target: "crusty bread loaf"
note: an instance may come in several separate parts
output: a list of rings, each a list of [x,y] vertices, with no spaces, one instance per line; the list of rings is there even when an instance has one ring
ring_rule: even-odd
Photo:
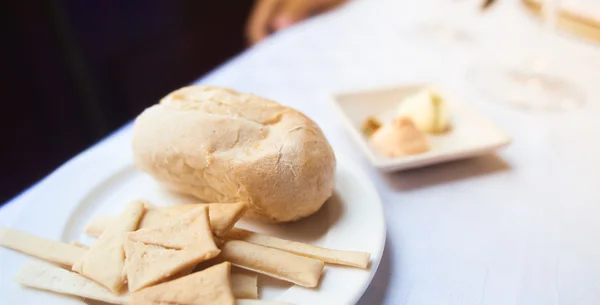
[[[331,195],[334,184],[335,158],[332,150],[319,127],[302,113],[269,100],[254,95],[241,93],[228,89],[204,86],[193,86],[180,89],[163,98],[160,103],[147,109],[136,119],[133,131],[133,148],[136,161],[140,168],[174,191],[189,194],[208,202],[247,202],[249,209],[246,216],[276,222],[292,221],[315,213]]]

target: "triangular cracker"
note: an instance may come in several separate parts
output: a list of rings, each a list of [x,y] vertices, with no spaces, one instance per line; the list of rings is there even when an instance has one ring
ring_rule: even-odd
[[[130,296],[129,305],[169,304],[174,305],[235,305],[235,300],[230,287],[230,263],[226,262],[220,264],[169,282],[164,283],[135,292]]]
[[[168,249],[158,246],[145,244],[128,239],[125,241],[126,261],[126,271],[129,291],[136,291],[155,284],[171,277],[183,271],[188,271],[197,264],[205,259],[205,255],[200,254],[193,250],[180,250]]]
[[[154,210],[150,210],[144,217],[140,225],[140,228],[155,228],[163,225],[167,222],[175,217],[178,217],[195,209],[202,206],[207,206],[209,209],[210,228],[216,236],[224,237],[234,225],[243,215],[247,208],[246,204],[242,202],[236,203],[223,203],[201,204],[187,204],[161,208]]]
[[[209,211],[210,227],[215,235],[221,237],[225,237],[234,224],[243,216],[247,208],[246,204],[242,202],[236,203],[221,203],[199,204],[188,204],[169,207],[157,208],[148,208],[139,225],[139,229],[148,228],[155,228],[163,226],[169,221],[182,215],[196,208],[204,206],[209,206]],[[87,225],[85,230],[86,234],[93,236],[99,236],[110,222],[114,218],[100,216],[91,220]]]
[[[124,238],[124,233],[136,230],[136,229],[145,209],[143,201],[134,201],[128,205],[119,217],[109,225],[99,238],[90,248],[81,259],[73,265],[72,270],[81,274],[103,285],[115,293],[119,293],[120,289],[124,283],[125,279],[123,272],[125,257],[123,246]]]
[[[140,223],[139,229],[146,229],[155,228],[163,226],[175,217],[180,217],[183,213],[174,216],[166,213],[161,209],[149,209],[145,214]]]
[[[176,219],[172,220],[162,227],[151,229],[143,229],[127,234],[127,240],[125,244],[126,258],[126,270],[130,291],[136,291],[166,279],[199,263],[217,256],[221,252],[216,246],[208,222],[208,212],[206,206],[201,206]]]
[[[247,206],[244,202],[237,202],[239,203],[221,204],[209,204],[209,212],[211,228],[214,234],[219,237],[225,237],[229,231],[234,225],[244,214],[246,212]]]
[[[205,251],[218,250],[214,243],[209,224],[207,206],[201,206],[177,218],[172,219],[163,226],[151,229],[142,229],[132,233],[128,234],[128,238],[134,241],[152,245],[158,245],[166,248],[175,249],[182,249],[191,247],[207,249]]]

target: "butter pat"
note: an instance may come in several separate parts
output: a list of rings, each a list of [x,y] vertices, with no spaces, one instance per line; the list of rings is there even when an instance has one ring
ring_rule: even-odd
[[[406,117],[411,119],[416,127],[421,131],[432,134],[437,134],[445,132],[450,129],[450,121],[449,112],[446,104],[442,98],[436,93],[430,89],[425,89],[404,99],[397,108],[397,113],[398,117]]]

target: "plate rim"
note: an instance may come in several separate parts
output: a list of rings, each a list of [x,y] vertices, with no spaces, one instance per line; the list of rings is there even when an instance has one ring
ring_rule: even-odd
[[[363,169],[354,162],[348,157],[337,151],[333,151],[337,159],[343,159],[345,165],[357,174],[356,177],[362,181],[362,185],[370,189],[377,201],[379,210],[377,214],[380,216],[379,229],[382,233],[380,237],[379,246],[380,244],[379,254],[376,258],[372,257],[372,259],[368,278],[362,289],[355,294],[350,305],[356,304],[366,292],[370,286],[376,273],[377,273],[386,248],[387,240],[387,224],[384,209],[383,202],[380,195],[375,186]]]

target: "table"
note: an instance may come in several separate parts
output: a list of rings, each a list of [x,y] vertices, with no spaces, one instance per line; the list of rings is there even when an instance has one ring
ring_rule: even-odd
[[[600,304],[600,141],[600,48],[561,37],[552,38],[549,45],[553,52],[551,59],[560,61],[561,72],[572,76],[586,93],[588,103],[584,109],[564,113],[538,114],[520,112],[489,100],[473,91],[464,80],[465,70],[478,60],[512,60],[525,43],[531,49],[536,26],[523,10],[517,10],[517,1],[502,1],[490,12],[478,16],[464,15],[457,21],[473,30],[477,42],[466,45],[430,44],[411,34],[415,24],[431,18],[432,1],[398,1],[357,0],[336,11],[321,16],[277,34],[233,59],[197,82],[205,84],[220,85],[255,93],[294,107],[310,116],[320,125],[336,151],[344,153],[362,167],[376,186],[382,198],[386,216],[388,236],[382,262],[372,284],[358,304],[469,304],[500,305],[523,304]],[[371,167],[346,135],[327,101],[332,92],[423,81],[437,82],[455,90],[477,108],[506,129],[513,137],[512,145],[498,154],[401,173],[383,174]],[[36,199],[51,175],[7,204],[0,211],[0,225],[6,224]],[[128,143],[132,126],[128,125],[90,149],[114,150]],[[443,13],[463,13],[450,10]]]

